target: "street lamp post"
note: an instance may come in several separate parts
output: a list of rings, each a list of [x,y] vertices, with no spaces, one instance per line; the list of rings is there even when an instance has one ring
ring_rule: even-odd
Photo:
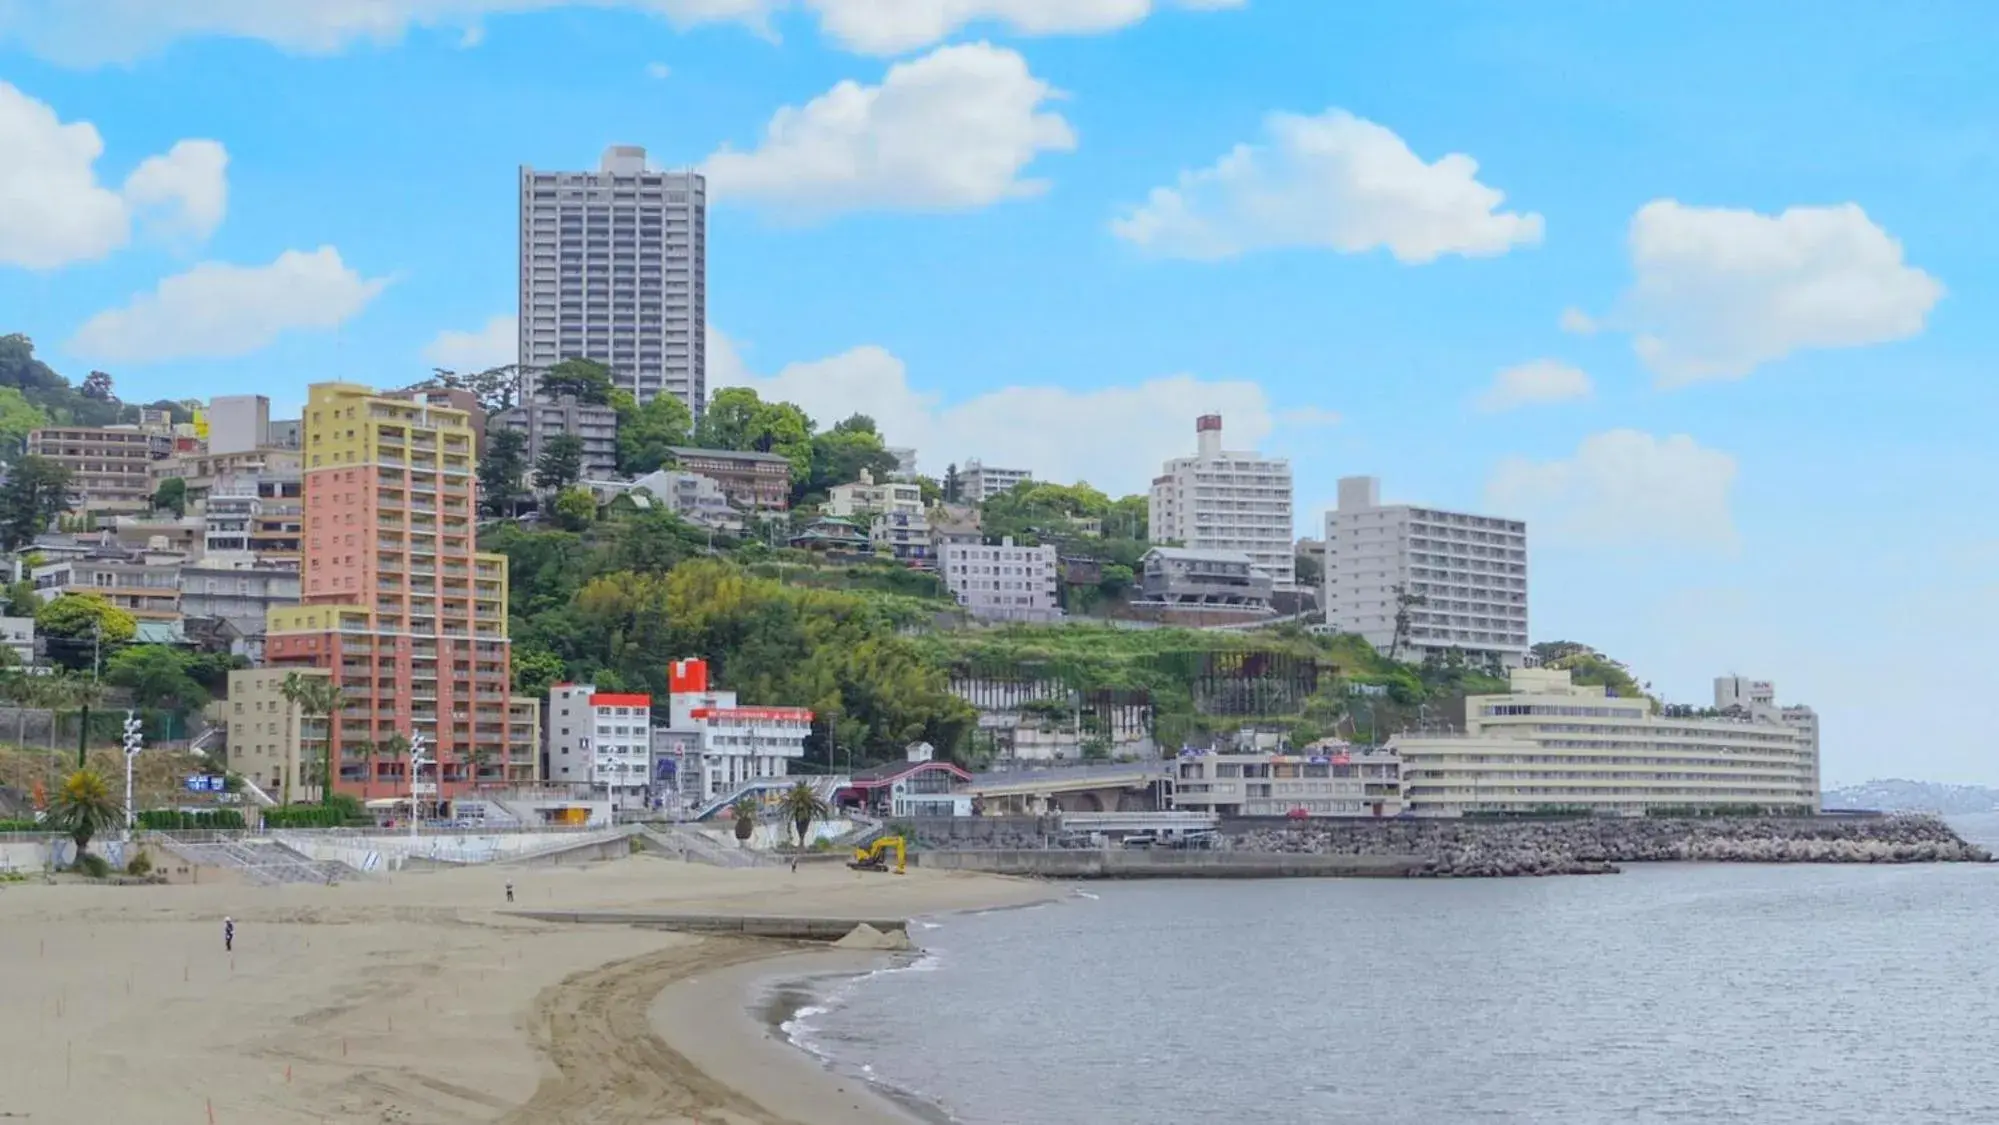
[[[125,761],[125,790],[124,809],[125,839],[129,841],[135,822],[134,797],[134,764],[136,757],[143,749],[143,736],[141,730],[141,722],[133,711],[128,710],[123,730],[123,741]]]
[[[413,840],[418,836],[419,820],[419,774],[422,766],[430,763],[431,759],[424,754],[426,740],[421,732],[414,732],[409,736],[410,786],[411,807],[410,812],[410,835]]]

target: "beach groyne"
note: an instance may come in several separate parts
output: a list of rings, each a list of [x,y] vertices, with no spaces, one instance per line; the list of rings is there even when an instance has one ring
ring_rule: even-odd
[[[693,913],[661,913],[618,911],[502,911],[505,915],[547,922],[633,926],[686,933],[769,938],[799,941],[835,942],[847,936],[859,926],[866,925],[880,932],[907,933],[907,918],[808,917]]]
[[[1417,855],[1425,861],[1412,875],[1435,877],[1491,877],[1614,872],[1619,864],[1649,862],[1800,863],[1886,863],[1991,862],[1992,853],[1963,839],[1941,819],[1928,816],[1887,817],[1783,817],[1593,818],[1501,821],[1408,819],[1273,825],[1239,822],[1225,825],[1227,850],[1236,854],[1352,856]]]

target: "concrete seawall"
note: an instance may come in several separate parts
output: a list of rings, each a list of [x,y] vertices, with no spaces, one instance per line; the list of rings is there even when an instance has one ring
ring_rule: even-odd
[[[1055,849],[924,852],[910,858],[924,868],[974,871],[1003,875],[1058,879],[1377,877],[1399,878],[1421,874],[1428,861],[1417,855],[1313,854],[1143,850]]]
[[[616,912],[533,911],[504,911],[505,915],[558,923],[624,925],[692,933],[759,937],[806,941],[833,942],[845,937],[863,922],[881,932],[907,932],[907,919],[802,917]]]

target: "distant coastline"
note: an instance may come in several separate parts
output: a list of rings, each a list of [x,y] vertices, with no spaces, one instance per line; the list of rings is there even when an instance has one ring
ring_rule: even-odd
[[[1999,789],[1977,785],[1965,785],[1897,779],[1876,779],[1858,784],[1827,789],[1821,797],[1825,809],[1870,809],[1887,812],[1926,813],[1949,816],[1970,815],[1999,812]]]

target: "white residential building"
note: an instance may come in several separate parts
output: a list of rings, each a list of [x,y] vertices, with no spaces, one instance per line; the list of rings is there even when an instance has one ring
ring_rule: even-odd
[[[630,481],[629,491],[645,491],[675,514],[692,523],[715,530],[740,533],[744,525],[743,517],[730,503],[723,487],[711,478],[696,473],[661,468]]]
[[[857,481],[833,486],[829,491],[829,498],[824,510],[827,515],[850,519],[861,515],[883,513],[921,516],[924,510],[921,487],[916,484],[890,480],[877,482],[870,471],[864,468]]]
[[[1459,816],[1467,812],[1523,812],[1558,808],[1610,815],[1643,815],[1649,810],[1753,806],[1814,812],[1819,808],[1819,767],[1815,739],[1799,728],[1774,719],[1708,717],[1653,713],[1650,699],[1613,697],[1601,686],[1574,684],[1566,669],[1513,669],[1510,694],[1468,697],[1463,735],[1401,734],[1388,743],[1402,757],[1405,801],[1416,816]]]
[[[1222,416],[1211,413],[1196,419],[1197,455],[1169,460],[1151,486],[1148,507],[1150,538],[1156,544],[1175,544],[1195,551],[1243,551],[1281,589],[1295,586],[1292,471],[1286,458],[1267,458],[1255,452],[1226,452],[1222,445]]]
[[[1401,759],[1390,749],[1316,745],[1296,751],[1242,752],[1184,751],[1169,769],[1174,780],[1172,802],[1175,810],[1210,813],[1227,817],[1395,817],[1403,811]]]
[[[977,505],[994,496],[1000,495],[1031,480],[1031,472],[1024,470],[987,466],[977,459],[971,459],[964,463],[959,472],[959,502]]]
[[[675,661],[669,668],[669,731],[685,736],[674,742],[685,747],[674,771],[682,798],[695,805],[729,794],[749,781],[788,776],[790,763],[804,757],[804,745],[812,730],[813,712],[803,707],[740,707],[735,692],[710,689],[706,660]]]
[[[557,684],[550,691],[546,723],[547,762],[546,781],[586,790],[591,796],[610,800],[616,808],[644,808],[649,805],[651,748],[651,696],[644,694],[606,693],[586,684]]]
[[[1716,678],[1714,684],[1715,709],[1719,710],[1738,709],[1755,721],[1781,723],[1799,732],[1800,737],[1808,741],[1811,749],[1815,772],[1815,785],[1820,742],[1819,718],[1813,708],[1804,704],[1782,705],[1777,703],[1774,683],[1733,675]]]
[[[13,664],[19,668],[31,668],[36,666],[35,619],[30,617],[0,616],[0,643],[14,654]]]
[[[524,166],[519,170],[519,362],[532,372],[572,357],[605,363],[642,405],[662,392],[680,397],[698,419],[705,410],[705,178],[696,172],[668,173],[648,170],[644,148],[617,144],[607,149],[596,172],[548,172]]]
[[[870,529],[870,539],[876,553],[906,561],[916,561],[933,557],[930,531],[920,485],[893,480],[876,482],[868,469],[862,469],[860,480],[832,487],[825,510],[834,517],[863,520]]]
[[[268,440],[270,421],[270,404],[267,396],[250,394],[246,395],[220,395],[212,397],[207,413],[208,428],[207,451],[210,455],[251,452],[265,445]]]
[[[1409,604],[1409,628],[1397,657],[1411,660],[1457,648],[1476,661],[1490,657],[1509,668],[1521,666],[1528,650],[1528,571],[1526,526],[1520,521],[1380,502],[1378,477],[1347,477],[1338,482],[1338,508],[1325,515],[1323,601],[1328,627],[1360,635],[1385,653],[1394,643],[1399,591],[1419,601]]]
[[[948,589],[974,617],[1002,620],[1045,621],[1060,618],[1060,575],[1056,549],[1053,545],[1019,546],[1008,536],[997,547],[980,543],[944,542],[939,546],[939,568]]]

